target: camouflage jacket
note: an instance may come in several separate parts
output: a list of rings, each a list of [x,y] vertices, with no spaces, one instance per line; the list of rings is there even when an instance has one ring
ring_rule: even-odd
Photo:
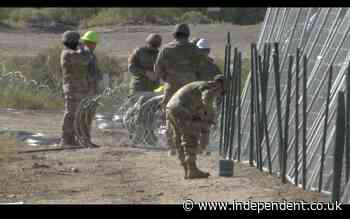
[[[206,56],[200,52],[200,50],[194,44],[187,41],[181,41],[175,40],[164,46],[164,48],[160,52],[157,58],[155,65],[155,72],[159,78],[166,82],[166,89],[171,90],[174,92],[186,84],[198,80],[200,72],[206,67]]]
[[[179,89],[171,98],[167,104],[166,108],[170,110],[181,119],[190,121],[194,121],[199,120],[203,122],[213,122],[214,116],[213,104],[213,100],[218,94],[214,92],[209,90],[211,86],[210,82],[202,81],[197,81],[188,84]]]
[[[153,71],[155,62],[159,51],[145,46],[135,49],[129,57],[128,62],[128,70],[132,75],[130,86],[130,93],[134,93],[136,91],[152,91],[159,86],[159,81],[153,81],[149,79],[146,75],[146,71]]]
[[[209,57],[207,57],[206,63],[207,67],[200,72],[199,76],[199,80],[202,81],[206,81],[213,80],[214,77],[219,74],[223,74],[222,73],[218,66],[215,64],[213,59]]]
[[[80,50],[72,50],[68,48],[64,48],[61,53],[60,60],[61,68],[63,76],[63,90],[65,94],[72,93],[87,93],[89,90],[88,77],[87,73],[88,71],[91,58],[88,54],[85,53]]]
[[[88,82],[89,91],[89,95],[96,95],[98,92],[98,84],[102,79],[102,75],[98,67],[96,55],[91,51],[87,50],[83,48],[81,52],[90,57],[90,61],[89,61],[87,78]]]

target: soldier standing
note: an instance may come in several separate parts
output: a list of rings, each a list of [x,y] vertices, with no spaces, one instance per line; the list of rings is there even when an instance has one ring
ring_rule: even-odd
[[[222,75],[222,73],[219,68],[214,62],[214,60],[210,57],[209,56],[211,49],[209,43],[206,39],[202,38],[197,40],[197,46],[200,50],[207,58],[207,68],[205,69],[201,72],[199,80],[204,81],[208,81],[213,80],[216,75]],[[202,126],[201,129],[199,144],[201,151],[204,152],[207,148],[209,144],[210,128],[210,126]],[[212,108],[214,99],[208,99],[205,104],[207,105],[208,111],[208,117],[210,114],[211,120],[215,121],[215,113],[213,107]],[[211,152],[207,151],[207,155],[211,154],[209,153]]]
[[[132,75],[132,77],[129,88],[130,88],[130,94],[135,94],[139,92],[151,92],[159,86],[159,81],[154,72],[154,65],[161,45],[162,39],[160,35],[154,33],[149,35],[146,39],[146,45],[135,49],[129,57],[128,62],[128,70]]]
[[[62,41],[64,48],[61,53],[60,62],[63,75],[63,90],[65,105],[65,111],[63,119],[62,134],[60,145],[63,146],[78,146],[78,143],[75,138],[74,128],[73,124],[74,124],[75,113],[78,106],[80,102],[86,95],[89,91],[88,80],[87,76],[88,68],[90,61],[90,56],[86,53],[79,49],[79,43],[80,33],[73,31],[66,31],[62,37]]]
[[[207,101],[215,97],[223,95],[225,90],[223,75],[218,75],[211,81],[198,81],[187,84],[177,91],[170,99],[166,107],[166,114],[169,122],[169,126],[173,134],[173,139],[178,153],[178,157],[185,172],[184,179],[207,178],[209,174],[198,169],[196,165],[196,155],[200,153],[200,149],[198,145],[199,140],[199,136],[201,132],[201,127],[209,127],[213,122],[210,115],[208,116],[208,108]]]
[[[162,101],[162,108],[164,109],[171,96],[179,89],[183,86],[191,82],[199,80],[199,74],[206,66],[206,58],[200,51],[195,44],[189,42],[190,30],[188,24],[180,24],[175,26],[173,33],[174,40],[166,45],[164,47],[159,53],[154,67],[156,75],[164,82],[164,97]],[[174,144],[171,140],[172,138],[167,118],[167,135],[169,151],[169,155],[175,155],[176,151]]]
[[[132,76],[131,81],[129,85],[130,95],[138,97],[132,99],[138,99],[134,106],[136,111],[138,114],[138,118],[137,123],[134,130],[130,130],[132,139],[134,144],[137,144],[145,140],[145,144],[146,143],[150,145],[155,145],[157,139],[152,130],[145,126],[145,124],[140,124],[142,119],[139,114],[141,113],[141,105],[151,97],[154,96],[153,90],[159,86],[159,80],[156,76],[154,70],[154,66],[162,41],[161,35],[152,33],[147,36],[146,41],[146,45],[135,49],[129,57],[128,62],[128,70]]]
[[[100,92],[98,89],[98,85],[99,83],[102,79],[102,75],[98,67],[96,55],[95,56],[94,51],[98,43],[98,35],[96,32],[92,31],[87,31],[81,38],[81,48],[85,53],[89,55],[90,59],[90,61],[88,67],[87,77],[88,83],[88,91],[87,95],[92,96],[96,95]],[[91,113],[88,118],[87,130],[86,131],[88,137],[88,141],[90,141],[93,146],[98,147],[98,146],[92,143],[91,140],[91,127],[93,120],[95,116],[95,112],[91,112]]]

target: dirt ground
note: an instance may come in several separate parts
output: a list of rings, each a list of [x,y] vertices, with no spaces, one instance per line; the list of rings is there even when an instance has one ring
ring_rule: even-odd
[[[27,154],[18,154],[9,162],[0,162],[0,202],[49,203],[78,203],[82,204],[93,203],[133,204],[148,203],[181,203],[183,199],[190,198],[196,200],[258,200],[262,201],[275,200],[304,200],[308,201],[327,200],[326,196],[311,192],[306,192],[289,184],[281,184],[279,179],[262,172],[246,164],[236,163],[233,178],[218,177],[218,161],[220,157],[215,153],[209,156],[204,155],[199,157],[199,165],[202,169],[210,171],[211,175],[208,179],[183,180],[183,172],[176,157],[168,157],[166,150],[134,147],[126,144],[127,139],[125,131],[119,130],[113,133],[105,133],[95,128],[92,139],[101,146],[101,148],[43,152]],[[53,139],[58,139],[59,135],[62,112],[7,111],[3,109],[0,114],[0,129],[22,130],[32,132],[39,132]],[[55,147],[53,146],[36,147],[25,145],[17,146],[17,151],[41,148]]]
[[[137,204],[144,203],[180,203],[187,198],[198,200],[296,200],[314,201],[327,199],[326,195],[310,192],[304,192],[290,184],[281,184],[279,179],[262,172],[246,164],[236,163],[233,178],[218,177],[218,162],[220,158],[218,154],[214,153],[210,156],[199,156],[199,166],[204,170],[210,171],[211,175],[208,179],[188,180],[183,180],[183,171],[176,157],[168,157],[165,149],[152,149],[127,146],[127,133],[120,129],[113,133],[104,133],[95,128],[93,132],[93,141],[103,147],[95,149],[85,149],[25,154],[18,154],[8,162],[0,161],[0,203],[7,202],[42,203],[74,203],[78,204],[95,203]],[[42,133],[54,142],[58,141],[63,112],[31,111],[27,110],[17,111],[10,111],[0,108],[0,130],[5,129],[26,131],[34,133]],[[102,42],[98,48],[118,57],[125,57],[136,47],[144,44],[144,40],[148,33],[153,32],[161,33],[165,42],[170,42],[172,26],[149,26],[119,27],[97,28],[102,34]],[[227,30],[231,33],[233,47],[238,46],[243,51],[243,55],[247,57],[251,41],[255,42],[261,25],[246,26],[224,25],[199,25],[192,27],[192,36],[207,37],[213,48],[212,53],[213,57],[223,56]],[[60,39],[60,34],[34,32],[27,30],[17,30],[0,28],[0,54],[4,56],[13,55],[33,56]],[[33,146],[19,144],[16,150],[20,151],[38,148]],[[47,148],[55,146],[46,145],[39,148]]]

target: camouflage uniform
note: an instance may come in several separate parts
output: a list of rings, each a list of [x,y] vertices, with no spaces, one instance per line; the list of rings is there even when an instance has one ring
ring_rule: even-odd
[[[130,94],[134,94],[136,92],[151,92],[159,86],[159,80],[153,81],[146,76],[146,71],[154,71],[154,66],[157,56],[159,52],[157,48],[161,43],[161,39],[160,35],[156,34],[150,34],[146,39],[146,45],[142,47],[135,49],[129,57],[128,62],[128,71],[132,74],[132,78],[130,84]]]
[[[85,50],[85,48],[82,49],[90,58],[88,66],[88,72],[87,76],[88,86],[88,91],[87,96],[92,96],[96,95],[100,92],[98,89],[98,85],[99,83],[102,79],[102,74],[101,74],[97,64],[97,60],[96,56],[93,52],[89,50]],[[91,137],[90,132],[91,134],[91,128],[93,120],[95,117],[96,112],[94,111],[89,114],[87,128],[86,132],[88,136],[90,141],[91,141]]]
[[[216,64],[215,64],[213,59],[209,57],[207,57],[207,68],[200,73],[199,78],[200,81],[208,81],[213,80],[216,75],[222,75],[221,71],[220,70]],[[202,152],[206,150],[209,143],[210,130],[210,126],[201,126],[201,131],[199,143],[200,149]],[[215,119],[215,113],[213,107],[213,98],[207,98],[205,103],[210,111],[211,120],[214,121]],[[211,97],[210,93],[207,97]]]
[[[76,145],[74,130],[74,123],[75,113],[78,106],[81,100],[86,96],[89,91],[89,86],[87,74],[90,61],[90,56],[85,52],[81,50],[74,50],[66,47],[61,51],[60,62],[63,75],[63,89],[65,104],[65,114],[64,112],[62,131],[63,131],[62,136],[61,144]],[[79,34],[75,32],[77,34],[70,32],[66,32],[63,36],[64,40],[70,36],[73,38],[67,40],[79,40]]]
[[[140,106],[138,107],[138,103],[135,104],[133,111],[136,111],[133,113],[141,114],[141,105],[150,98],[154,96],[153,90],[155,90],[160,84],[159,79],[153,80],[147,76],[146,72],[148,71],[153,72],[156,59],[159,52],[158,48],[160,47],[161,43],[161,36],[158,34],[150,34],[146,39],[146,45],[142,47],[135,49],[129,57],[128,62],[128,69],[132,76],[131,81],[129,87],[131,95],[135,96],[139,96],[139,100]],[[138,128],[135,130],[131,130],[130,136],[136,136],[132,139],[135,144],[142,142],[143,138],[145,138],[146,143],[152,145],[156,143],[154,133],[148,128],[150,127],[145,127],[140,124],[135,124]],[[137,121],[139,122],[143,118],[139,118]],[[139,117],[141,115],[136,115]]]
[[[164,98],[162,102],[162,106],[165,107],[167,103],[173,94],[179,89],[183,86],[191,82],[198,81],[199,77],[199,73],[206,67],[206,58],[200,51],[195,44],[191,43],[186,39],[176,39],[164,46],[164,48],[160,51],[155,64],[154,68],[156,73],[158,77],[164,81]],[[171,130],[169,126],[169,122],[167,118],[166,120],[168,145],[170,149],[174,151],[174,142],[171,142],[172,136]],[[177,25],[174,32],[178,31],[189,32],[188,26],[184,25]]]
[[[220,95],[215,91],[210,89],[212,85],[211,82],[199,81],[187,84],[177,91],[171,98],[166,107],[166,112],[170,127],[173,134],[173,143],[174,141],[178,152],[178,157],[185,170],[185,178],[200,178],[207,177],[210,175],[201,171],[195,166],[196,157],[201,151],[199,147],[198,148],[199,137],[202,128],[209,128],[212,123],[211,105],[210,104],[215,96]]]

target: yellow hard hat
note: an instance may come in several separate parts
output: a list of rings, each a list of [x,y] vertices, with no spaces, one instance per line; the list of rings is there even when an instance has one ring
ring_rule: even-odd
[[[98,34],[94,31],[89,31],[85,33],[81,38],[81,40],[87,41],[97,44],[99,40],[98,39]]]
[[[164,85],[160,85],[159,87],[154,90],[154,92],[159,93],[163,93],[164,91]]]

